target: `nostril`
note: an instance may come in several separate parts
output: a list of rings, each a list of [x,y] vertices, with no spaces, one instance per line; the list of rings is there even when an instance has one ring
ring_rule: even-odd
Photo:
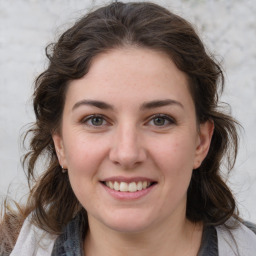
[[[146,154],[146,153],[143,148],[138,148],[134,149],[130,148],[126,147],[128,148],[116,148],[112,149],[109,155],[109,159],[113,162],[112,163],[125,169],[131,169],[139,165],[145,161],[147,157]]]

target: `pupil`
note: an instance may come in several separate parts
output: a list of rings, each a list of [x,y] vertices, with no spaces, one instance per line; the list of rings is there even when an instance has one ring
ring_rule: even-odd
[[[164,125],[165,121],[164,118],[161,118],[159,117],[154,119],[154,124],[158,126],[163,125]]]
[[[92,120],[92,124],[96,126],[102,125],[103,121],[101,117],[94,117]]]

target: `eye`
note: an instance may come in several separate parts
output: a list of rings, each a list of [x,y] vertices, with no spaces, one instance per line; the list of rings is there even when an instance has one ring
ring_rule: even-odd
[[[158,115],[154,115],[149,121],[148,124],[153,126],[162,127],[166,127],[176,123],[174,119],[171,117],[167,115],[163,114],[156,114]]]
[[[87,125],[90,126],[95,127],[99,127],[107,125],[107,121],[105,120],[104,116],[100,115],[91,115],[87,117],[82,120],[82,123]]]

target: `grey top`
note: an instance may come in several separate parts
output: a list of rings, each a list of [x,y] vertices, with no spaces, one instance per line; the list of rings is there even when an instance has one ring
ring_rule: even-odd
[[[72,221],[68,223],[68,224],[64,229],[62,234],[56,239],[51,256],[84,256],[84,254],[82,244],[83,238],[82,240],[81,219],[81,215],[78,214]]]

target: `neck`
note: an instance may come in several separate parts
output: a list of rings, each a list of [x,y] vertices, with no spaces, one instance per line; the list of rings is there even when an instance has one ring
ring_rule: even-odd
[[[167,256],[171,255],[176,256],[176,255],[193,256],[197,255],[201,243],[202,229],[202,224],[194,224],[184,218],[182,221],[171,223],[168,225],[159,223],[149,229],[139,232],[125,233],[127,232],[120,232],[109,228],[94,220],[89,221],[90,227],[84,243],[85,256],[99,256],[103,255],[108,256],[126,256],[130,255],[137,256],[151,256],[156,255]]]

